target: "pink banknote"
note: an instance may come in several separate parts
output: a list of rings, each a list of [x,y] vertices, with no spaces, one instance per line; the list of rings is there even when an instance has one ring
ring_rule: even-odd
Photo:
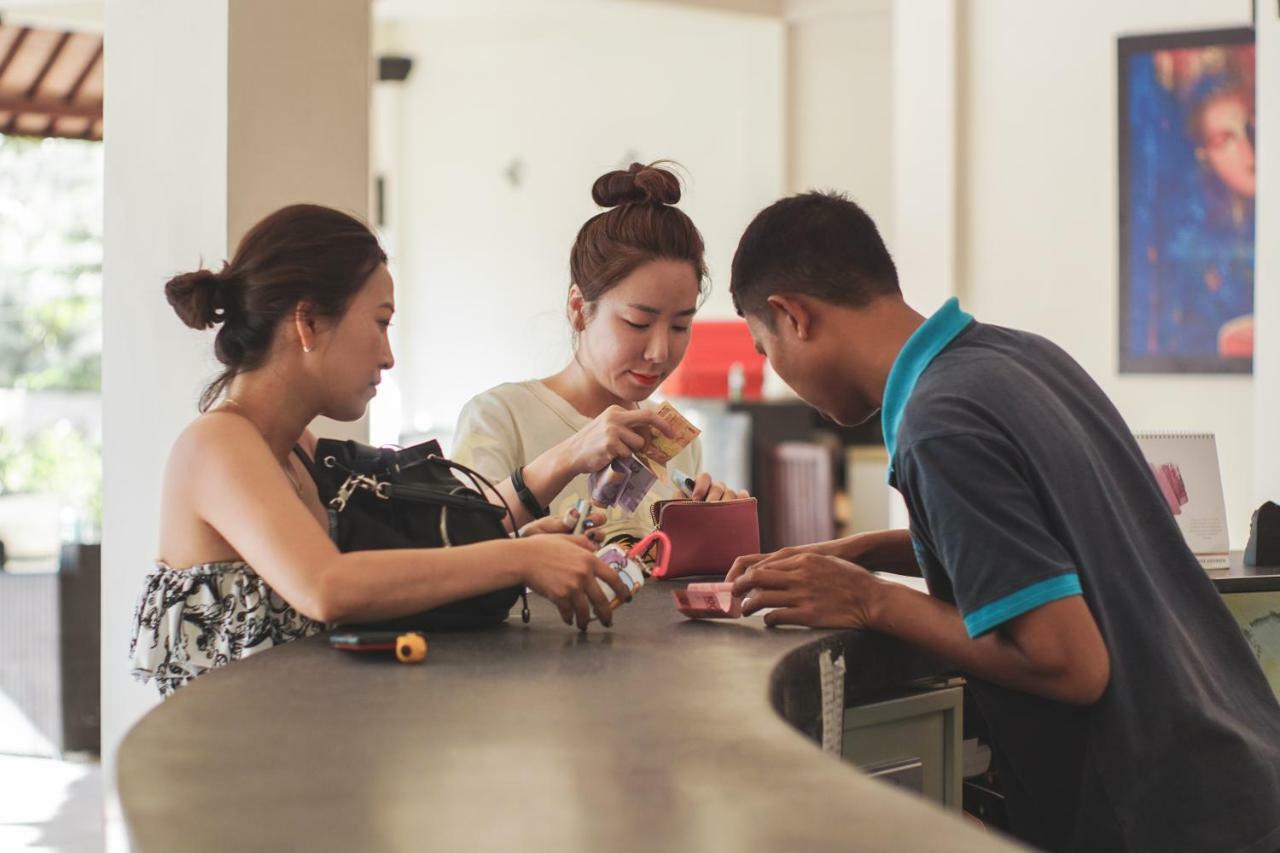
[[[684,590],[672,590],[678,611],[691,618],[737,618],[742,616],[742,608],[741,599],[734,596],[732,592],[733,583],[724,582],[690,583]]]

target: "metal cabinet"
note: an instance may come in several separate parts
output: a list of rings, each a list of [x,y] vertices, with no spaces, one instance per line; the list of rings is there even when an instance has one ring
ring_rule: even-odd
[[[1280,590],[1222,594],[1223,600],[1239,625],[1276,695],[1280,699]]]
[[[843,757],[874,778],[903,787],[953,809],[960,810],[962,795],[962,723],[963,687],[956,686],[947,688],[917,690],[872,703],[849,708],[844,711],[841,750]]]

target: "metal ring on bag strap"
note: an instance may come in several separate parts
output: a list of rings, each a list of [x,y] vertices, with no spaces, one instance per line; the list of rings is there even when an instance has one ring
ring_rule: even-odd
[[[441,516],[439,525],[441,537],[444,547],[453,547],[453,544],[448,534],[447,526],[449,505],[441,503]],[[449,492],[450,495],[455,495],[466,490],[465,486],[460,484]]]
[[[448,506],[441,503],[441,513],[439,525],[439,530],[444,547],[452,547],[452,542],[448,534],[447,526],[448,516]]]

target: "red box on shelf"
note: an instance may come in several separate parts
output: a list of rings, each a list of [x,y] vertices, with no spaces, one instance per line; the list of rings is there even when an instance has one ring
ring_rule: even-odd
[[[765,358],[756,351],[746,323],[741,320],[718,321],[697,321],[692,324],[690,343],[682,362],[661,386],[664,395],[673,397],[718,398],[725,399],[729,397],[729,378],[735,364],[741,364],[742,382],[741,394],[743,399],[760,399]]]

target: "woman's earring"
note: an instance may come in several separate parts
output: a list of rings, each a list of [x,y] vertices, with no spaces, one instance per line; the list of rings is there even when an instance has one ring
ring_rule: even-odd
[[[304,353],[311,353],[313,349],[313,347],[304,344],[303,349]]]

